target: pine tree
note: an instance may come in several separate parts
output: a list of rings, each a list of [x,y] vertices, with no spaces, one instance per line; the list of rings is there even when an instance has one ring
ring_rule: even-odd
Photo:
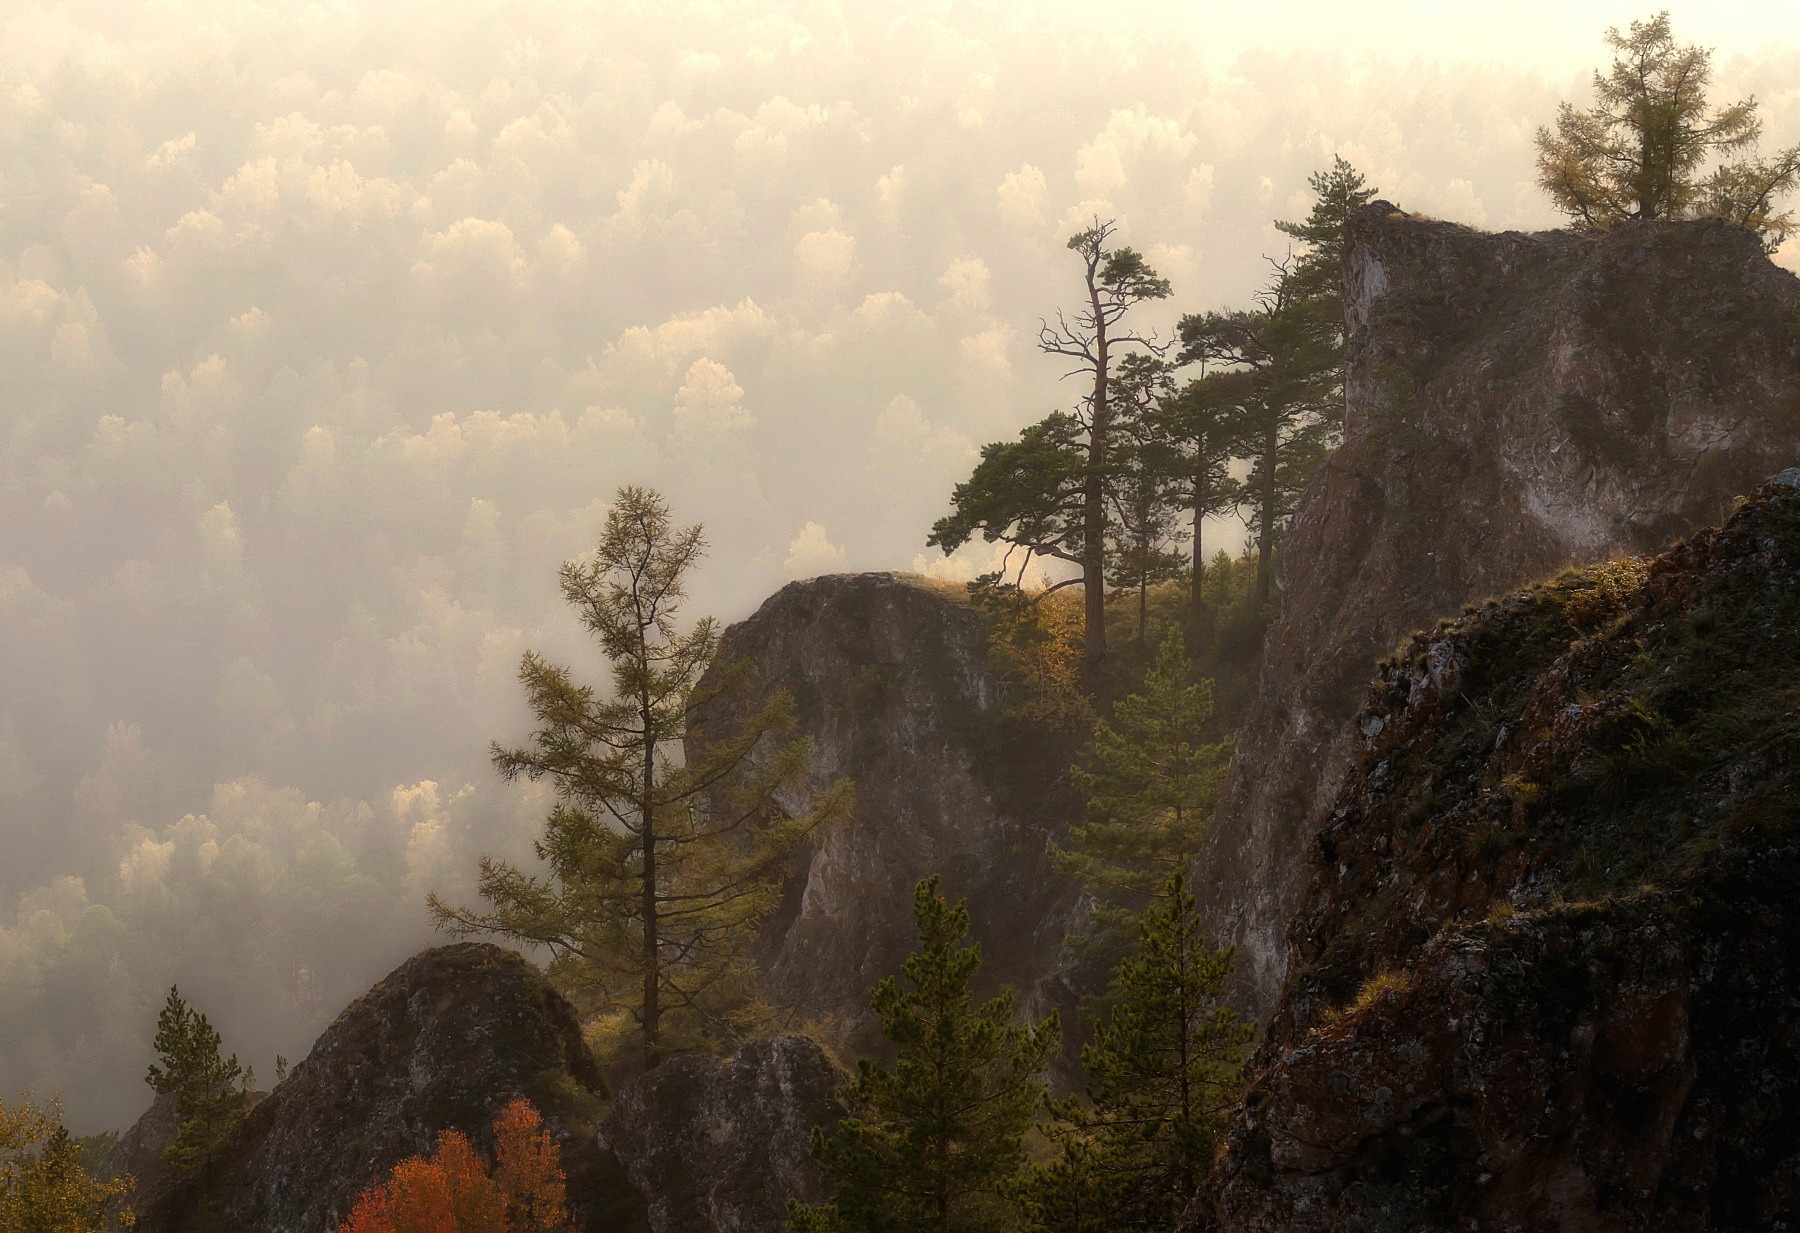
[[[1117,222],[1095,218],[1091,227],[1070,237],[1067,245],[1083,262],[1083,304],[1071,313],[1058,312],[1056,322],[1042,321],[1039,333],[1039,350],[1071,362],[1069,373],[1089,383],[1075,411],[1057,413],[1023,431],[1019,440],[985,446],[975,474],[952,493],[953,511],[935,524],[927,543],[952,553],[980,532],[987,542],[1003,541],[1025,550],[1026,557],[1047,556],[1077,565],[1084,592],[1084,668],[1092,680],[1105,654],[1104,594],[1107,571],[1109,496],[1117,462],[1113,456],[1119,429],[1115,400],[1117,367],[1132,354],[1160,355],[1164,347],[1153,336],[1130,329],[1125,320],[1135,305],[1169,296],[1171,287],[1134,249],[1112,245]]]
[[[1256,309],[1192,314],[1181,319],[1179,362],[1204,365],[1199,387],[1192,387],[1190,440],[1198,463],[1223,447],[1252,464],[1236,495],[1249,511],[1247,520],[1258,555],[1256,601],[1265,610],[1272,596],[1275,550],[1306,486],[1335,444],[1342,422],[1344,368],[1341,270],[1349,217],[1376,194],[1357,170],[1339,156],[1330,168],[1308,178],[1316,200],[1304,223],[1277,222],[1275,226],[1301,243],[1300,251],[1272,264],[1273,280],[1257,297]],[[1198,591],[1191,595],[1197,646],[1201,645],[1201,597]],[[1196,483],[1190,494],[1211,496],[1216,490]]]
[[[844,1096],[851,1112],[830,1134],[816,1127],[811,1150],[836,1190],[833,1200],[815,1207],[789,1202],[790,1224],[795,1233],[993,1233],[1009,1224],[1009,1192],[1025,1164],[1024,1137],[1046,1092],[1041,1075],[1058,1043],[1055,1015],[1036,1025],[1013,1024],[1013,998],[1008,992],[975,1006],[969,984],[979,964],[979,947],[964,944],[969,926],[967,907],[944,900],[935,876],[920,882],[913,895],[918,944],[897,978],[886,978],[872,991],[871,1004],[898,1056],[891,1070],[864,1059]]]
[[[701,680],[717,649],[716,625],[709,617],[684,633],[677,628],[686,575],[705,550],[699,527],[673,528],[666,503],[655,492],[627,486],[610,508],[595,558],[563,565],[560,587],[611,662],[613,693],[607,698],[533,652],[524,656],[520,676],[540,725],[529,748],[492,747],[496,767],[504,777],[549,778],[559,798],[535,850],[550,872],[547,879],[484,857],[479,886],[489,912],[452,908],[433,895],[428,902],[441,928],[460,933],[492,933],[551,950],[551,975],[583,1002],[626,1010],[639,1027],[642,1066],[652,1067],[668,1049],[739,1039],[760,1021],[748,949],[762,920],[778,905],[780,869],[796,844],[818,826],[849,811],[850,787],[842,781],[797,814],[782,810],[775,797],[802,777],[810,761],[809,743],[793,737],[793,702],[784,692],[757,707],[749,703],[748,665],[723,665]],[[694,761],[682,762],[682,740],[698,732],[707,739],[689,742]]]
[[[148,1068],[145,1081],[160,1095],[173,1096],[178,1122],[177,1137],[162,1156],[183,1178],[196,1179],[220,1153],[243,1122],[249,1106],[249,1089],[253,1076],[233,1055],[223,1055],[221,1037],[204,1014],[189,1006],[173,985],[159,1016],[153,1045],[159,1060]]]
[[[1300,223],[1277,221],[1275,227],[1302,244],[1295,272],[1299,295],[1327,298],[1335,311],[1329,314],[1336,319],[1341,329],[1342,314],[1341,295],[1342,269],[1349,219],[1356,211],[1373,200],[1378,190],[1367,185],[1365,177],[1340,155],[1334,157],[1332,167],[1309,176],[1309,186],[1316,197],[1306,220]]]
[[[1191,681],[1191,665],[1178,630],[1170,630],[1140,691],[1119,699],[1110,718],[1096,724],[1088,765],[1071,769],[1072,782],[1087,801],[1088,819],[1070,830],[1067,846],[1049,845],[1052,862],[1090,887],[1097,901],[1091,916],[1096,946],[1109,949],[1173,873],[1186,868],[1195,855],[1219,793],[1232,740],[1205,740],[1213,710],[1211,681]]]
[[[1138,951],[1118,965],[1105,1002],[1110,1010],[1081,1054],[1086,1080],[1084,1096],[1050,1103],[1058,1122],[1049,1131],[1062,1142],[1059,1156],[1034,1170],[1023,1187],[1028,1229],[1043,1233],[1097,1233],[1101,1230],[1164,1230],[1173,1226],[1211,1164],[1225,1115],[1235,1099],[1243,1056],[1254,1030],[1222,1002],[1233,956],[1207,946],[1183,873],[1175,873],[1140,922]]]

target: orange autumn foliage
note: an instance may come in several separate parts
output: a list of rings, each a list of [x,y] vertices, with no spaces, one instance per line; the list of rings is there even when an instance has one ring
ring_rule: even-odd
[[[491,1170],[464,1135],[454,1130],[440,1132],[436,1154],[428,1158],[412,1157],[395,1166],[388,1179],[365,1189],[339,1233],[561,1233],[569,1228],[565,1183],[558,1152],[536,1109],[524,1098],[514,1098],[492,1123],[498,1148]]]

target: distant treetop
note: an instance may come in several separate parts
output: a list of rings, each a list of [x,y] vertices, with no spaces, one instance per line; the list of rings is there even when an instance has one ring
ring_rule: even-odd
[[[1627,34],[1609,28],[1605,41],[1618,53],[1608,73],[1594,73],[1595,107],[1581,112],[1566,102],[1560,105],[1554,128],[1538,129],[1538,181],[1560,209],[1586,229],[1603,229],[1623,219],[1723,218],[1755,231],[1772,252],[1795,226],[1791,211],[1776,211],[1776,201],[1800,182],[1800,143],[1764,161],[1754,156],[1762,126],[1753,96],[1716,110],[1709,108],[1705,94],[1711,79],[1710,50],[1674,42],[1666,10],[1647,21],[1632,23]],[[1705,167],[1716,157],[1722,160],[1708,173]]]

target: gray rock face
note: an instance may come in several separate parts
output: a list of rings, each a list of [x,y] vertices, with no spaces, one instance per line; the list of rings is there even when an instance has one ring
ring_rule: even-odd
[[[814,742],[811,790],[848,775],[856,783],[857,805],[852,822],[818,838],[799,858],[788,880],[783,908],[766,930],[764,957],[770,992],[778,1002],[805,1015],[866,1024],[871,986],[896,970],[912,944],[911,891],[920,878],[941,873],[946,894],[969,898],[973,936],[982,944],[984,984],[1010,983],[1022,991],[1028,1012],[1069,1003],[1065,975],[1053,970],[1078,903],[1074,888],[1052,871],[1045,856],[1045,839],[1063,834],[1080,806],[1066,782],[1072,752],[1062,740],[1008,718],[1003,687],[987,661],[986,623],[956,589],[893,573],[822,577],[789,585],[721,637],[720,662],[748,659],[758,671],[761,690],[787,689],[794,696],[801,732]]]
[[[1312,852],[1312,877],[1290,930],[1292,968],[1215,1167],[1194,1201],[1182,1233],[1432,1233],[1608,1230],[1679,1233],[1800,1227],[1800,791],[1800,490],[1771,482],[1726,522],[1661,555],[1573,571],[1417,635],[1385,666],[1362,714],[1353,767]]]
[[[581,1037],[575,1013],[533,965],[517,954],[488,944],[466,943],[427,950],[409,960],[342,1012],[276,1090],[252,1110],[235,1147],[199,1189],[177,1193],[142,1212],[141,1228],[150,1231],[230,1229],[277,1233],[328,1233],[339,1226],[363,1190],[407,1156],[430,1154],[440,1130],[459,1129],[484,1150],[491,1150],[490,1122],[507,1100],[522,1094],[536,1103],[560,1148],[577,1226],[589,1230],[644,1230],[643,1206],[615,1161],[595,1145],[593,1131],[600,1077]]]
[[[693,1055],[674,1059],[635,1079],[622,1090],[601,1125],[600,1144],[620,1160],[632,1182],[648,1199],[652,1233],[779,1233],[786,1228],[785,1200],[790,1196],[816,1203],[825,1197],[824,1181],[808,1153],[812,1126],[835,1124],[842,1111],[837,1095],[844,1078],[816,1044],[805,1037],[788,1036],[756,1041],[728,1060]]]
[[[1286,971],[1285,929],[1304,882],[1304,859],[1351,761],[1352,717],[1379,660],[1406,634],[1469,601],[1504,592],[1565,567],[1658,548],[1728,513],[1732,498],[1800,459],[1800,280],[1770,263],[1750,234],[1717,221],[1624,224],[1597,238],[1564,232],[1491,235],[1409,216],[1377,201],[1353,218],[1344,274],[1349,341],[1345,442],[1309,488],[1281,551],[1282,609],[1195,882],[1215,936],[1237,944],[1244,1000],[1261,1013],[1273,1004]]]

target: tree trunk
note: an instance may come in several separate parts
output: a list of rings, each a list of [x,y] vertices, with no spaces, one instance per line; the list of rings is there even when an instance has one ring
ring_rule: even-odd
[[[1272,553],[1275,528],[1277,497],[1277,469],[1279,442],[1279,427],[1272,423],[1263,441],[1263,478],[1261,499],[1256,586],[1256,610],[1259,622],[1272,594]]]
[[[1090,266],[1087,282],[1096,334],[1094,345],[1094,381],[1087,472],[1084,483],[1083,516],[1084,668],[1089,681],[1097,679],[1099,667],[1106,654],[1104,595],[1105,577],[1105,473],[1109,428],[1108,354],[1105,319],[1094,268]]]
[[[1203,522],[1209,494],[1203,475],[1198,472],[1194,478],[1192,492],[1192,563],[1189,600],[1189,651],[1195,655],[1201,654],[1210,640],[1210,631],[1206,627],[1206,612],[1203,587],[1204,583],[1205,559],[1203,549]]]
[[[642,827],[643,859],[642,906],[644,929],[642,1014],[644,1067],[647,1072],[660,1058],[660,968],[657,885],[656,824],[654,810],[654,785],[656,742],[651,704],[646,694],[641,696],[640,713],[645,744],[640,813]]]

